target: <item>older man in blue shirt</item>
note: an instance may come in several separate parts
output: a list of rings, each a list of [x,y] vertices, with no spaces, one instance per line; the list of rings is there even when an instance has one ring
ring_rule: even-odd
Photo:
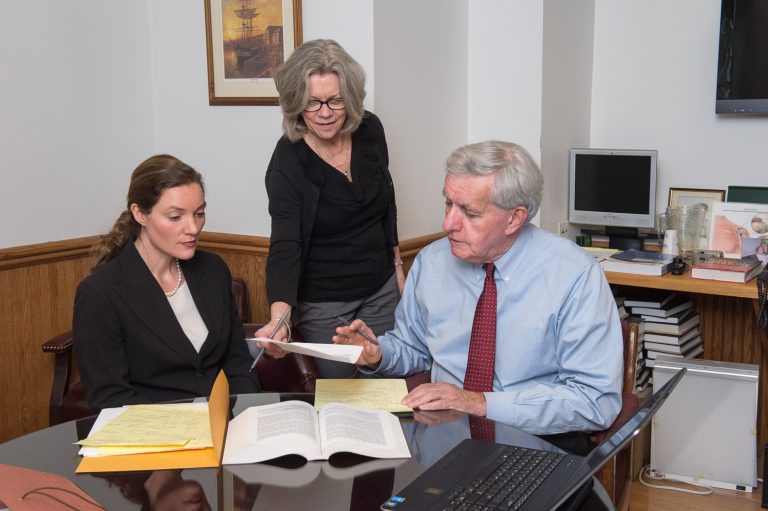
[[[621,328],[613,296],[602,271],[592,256],[571,242],[528,223],[538,210],[543,186],[542,172],[525,149],[513,143],[490,141],[459,147],[446,161],[444,237],[420,251],[409,272],[402,299],[397,309],[394,329],[378,337],[378,345],[367,341],[357,330],[374,335],[360,319],[338,330],[333,342],[361,344],[365,348],[358,362],[366,371],[389,376],[404,376],[431,369],[431,383],[421,385],[407,395],[403,404],[424,410],[453,409],[513,425],[531,433],[541,435],[608,428],[620,410],[623,355]],[[491,392],[472,392],[464,389],[473,318],[486,275],[483,263],[495,264],[494,278],[497,291],[495,360]]]

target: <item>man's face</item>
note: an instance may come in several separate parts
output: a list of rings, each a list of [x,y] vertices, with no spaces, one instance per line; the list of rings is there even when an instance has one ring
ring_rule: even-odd
[[[447,173],[444,186],[445,208],[445,218],[442,226],[450,242],[452,254],[460,259],[477,263],[482,263],[494,261],[503,255],[514,241],[527,216],[527,208],[520,206],[507,211],[490,202],[490,196],[496,175],[474,176],[455,176]]]

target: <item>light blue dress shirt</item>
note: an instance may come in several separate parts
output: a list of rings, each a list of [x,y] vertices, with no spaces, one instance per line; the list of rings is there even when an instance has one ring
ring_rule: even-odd
[[[493,391],[485,393],[488,418],[517,427],[532,434],[543,434],[606,429],[621,409],[623,346],[620,323],[615,302],[602,270],[593,257],[570,241],[529,224],[523,228],[511,248],[496,262],[497,306],[497,335]],[[427,246],[419,253],[410,269],[402,298],[396,312],[394,329],[379,337],[383,357],[376,372],[385,375],[408,375],[431,369],[431,382],[446,382],[463,387],[475,306],[483,288],[485,273],[481,264],[466,262],[452,255],[448,239],[444,238]]]

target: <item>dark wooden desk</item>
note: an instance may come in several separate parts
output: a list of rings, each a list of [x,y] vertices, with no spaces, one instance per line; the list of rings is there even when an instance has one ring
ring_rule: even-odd
[[[763,447],[768,441],[768,408],[766,401],[768,389],[763,373],[768,364],[768,335],[765,330],[758,331],[755,326],[755,318],[758,307],[756,279],[746,283],[733,283],[691,278],[689,272],[683,275],[644,276],[622,273],[606,272],[606,278],[610,284],[626,287],[651,288],[690,293],[694,300],[694,307],[701,317],[700,329],[704,346],[704,352],[700,358],[730,362],[757,364],[761,370],[758,403],[758,473],[762,476],[763,458]]]
[[[467,416],[457,418],[446,412],[441,420],[441,414],[431,414],[432,424],[426,424],[410,418],[400,419],[412,455],[412,459],[386,460],[372,459],[350,454],[338,454],[330,461],[308,463],[297,457],[285,457],[270,463],[224,466],[219,469],[194,469],[175,474],[177,485],[186,485],[189,491],[195,490],[211,507],[188,507],[184,509],[210,509],[224,511],[243,511],[281,509],[323,511],[357,511],[378,510],[381,503],[410,482],[468,435]],[[26,435],[0,445],[0,462],[65,475],[108,510],[126,510],[141,509],[140,499],[146,497],[144,483],[150,473],[74,474],[80,460],[74,440],[88,436],[94,417],[62,424]],[[234,397],[233,413],[237,415],[250,406],[294,399],[312,402],[312,394],[254,394]],[[498,425],[497,442],[556,450],[554,446],[539,438],[511,427]],[[595,489],[581,509],[610,509],[610,499],[596,480]],[[134,492],[139,498],[131,499],[125,496]],[[145,508],[159,510],[164,508],[157,506]]]

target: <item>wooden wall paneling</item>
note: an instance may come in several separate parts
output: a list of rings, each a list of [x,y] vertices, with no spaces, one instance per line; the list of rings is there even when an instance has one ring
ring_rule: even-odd
[[[0,386],[3,390],[3,398],[0,402],[0,442],[48,426],[47,410],[54,364],[54,356],[41,352],[41,344],[47,339],[71,327],[72,303],[76,286],[91,267],[86,251],[75,255],[70,259],[54,257],[47,261],[41,258],[29,258],[30,266],[11,265],[0,269],[0,307],[3,312],[3,320],[0,326],[0,341],[4,355],[0,360]]]

